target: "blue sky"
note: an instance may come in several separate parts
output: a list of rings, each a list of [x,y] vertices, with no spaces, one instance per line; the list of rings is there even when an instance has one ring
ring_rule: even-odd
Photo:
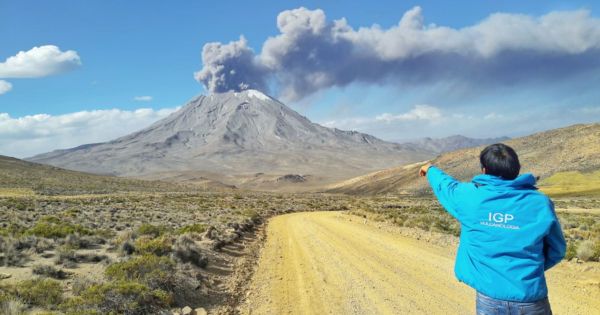
[[[276,18],[282,11],[305,7],[310,10],[322,9],[328,21],[344,18],[353,29],[378,25],[384,30],[395,27],[406,12],[419,6],[426,25],[434,24],[458,30],[475,25],[497,12],[538,17],[554,12],[588,10],[591,22],[598,22],[599,6],[592,1],[354,1],[117,1],[16,1],[0,0],[0,63],[19,52],[46,45],[54,45],[62,52],[75,51],[79,63],[43,74],[0,78],[10,86],[0,93],[0,154],[22,157],[68,146],[106,140],[140,128],[167,114],[197,94],[209,92],[194,77],[194,73],[204,68],[201,57],[203,45],[210,42],[230,43],[244,36],[249,46],[258,57],[267,38],[279,35]],[[388,140],[404,140],[427,136],[439,137],[459,133],[471,136],[515,136],[574,123],[598,121],[600,73],[595,66],[564,72],[547,71],[521,81],[475,85],[468,79],[453,80],[450,72],[444,79],[418,81],[394,78],[394,73],[373,81],[359,77],[351,82],[326,84],[288,97],[269,80],[270,94],[281,97],[291,106],[314,121],[335,127],[365,131]],[[581,63],[598,61],[598,49],[587,49]],[[108,120],[119,122],[113,128]],[[538,67],[553,67],[552,62]],[[569,67],[577,62],[569,59]]]

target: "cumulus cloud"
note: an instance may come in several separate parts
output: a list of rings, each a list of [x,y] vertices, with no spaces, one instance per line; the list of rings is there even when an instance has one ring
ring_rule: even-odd
[[[59,148],[69,148],[84,144],[102,142],[110,140],[144,128],[175,111],[179,108],[169,108],[158,110],[144,108],[131,111],[117,109],[105,110],[82,111],[61,115],[53,115],[43,114],[31,115],[15,118],[6,113],[0,113],[0,154],[22,158],[49,151]]]
[[[296,100],[322,89],[335,86],[342,87],[354,82],[381,84],[391,82],[409,84],[422,84],[445,80],[459,81],[477,86],[537,81],[552,81],[600,67],[600,20],[591,16],[588,10],[556,11],[537,17],[521,14],[494,13],[477,24],[462,28],[455,28],[426,24],[421,8],[415,7],[404,14],[397,25],[384,29],[377,25],[355,29],[344,18],[328,22],[324,11],[301,8],[281,12],[277,17],[278,35],[268,38],[263,44],[260,54],[254,54],[243,37],[238,41],[227,44],[211,43],[205,45],[202,53],[203,67],[195,76],[211,93],[243,89],[249,87],[261,89],[272,79],[280,91],[281,96],[289,100]]]
[[[421,120],[428,120],[433,121],[438,120],[442,117],[442,113],[438,108],[428,105],[416,105],[413,109],[406,113],[395,115],[387,113],[382,114],[376,117],[376,120],[381,121],[389,122],[396,121]]]
[[[2,80],[0,80],[0,95],[4,94],[8,92],[12,89],[12,84],[9,82]]]
[[[134,101],[140,101],[145,102],[152,101],[153,99],[153,97],[151,96],[135,96],[134,99]]]
[[[20,51],[14,56],[7,58],[4,62],[0,63],[0,78],[32,78],[49,76],[61,73],[75,69],[81,65],[81,61],[76,51],[70,50],[62,52],[57,46],[51,45],[46,45],[32,48],[28,51]]]
[[[415,105],[412,109],[404,113],[397,114],[383,113],[374,117],[358,117],[327,121],[322,123],[324,126],[344,129],[359,130],[364,127],[386,123],[386,124],[395,123],[427,122],[432,123],[438,122],[444,118],[441,110],[435,106],[427,105]]]

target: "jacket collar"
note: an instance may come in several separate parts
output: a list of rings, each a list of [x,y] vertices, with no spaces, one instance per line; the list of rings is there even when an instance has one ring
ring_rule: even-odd
[[[526,173],[519,176],[513,180],[505,180],[500,177],[492,175],[484,174],[477,175],[473,177],[472,182],[479,186],[485,186],[502,188],[506,188],[526,190],[537,189],[535,186],[536,180],[534,176],[530,173]]]

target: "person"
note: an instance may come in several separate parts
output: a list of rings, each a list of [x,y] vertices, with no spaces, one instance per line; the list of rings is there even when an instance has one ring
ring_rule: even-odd
[[[548,298],[548,292],[544,272],[559,263],[565,255],[566,244],[552,201],[535,187],[536,179],[529,173],[519,175],[521,166],[516,152],[509,146],[500,143],[487,146],[480,154],[481,174],[475,176],[471,182],[460,182],[429,163],[421,167],[418,175],[426,177],[435,195],[441,204],[461,225],[460,240],[455,263],[455,275],[458,280],[468,285],[476,290],[476,314],[552,314]]]

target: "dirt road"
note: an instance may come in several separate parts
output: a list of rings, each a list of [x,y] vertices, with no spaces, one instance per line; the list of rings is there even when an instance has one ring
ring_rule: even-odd
[[[403,236],[357,217],[337,212],[315,212],[290,214],[272,218],[267,229],[267,241],[261,255],[257,270],[252,280],[246,302],[239,310],[243,314],[474,314],[474,291],[453,277],[454,248],[445,248]],[[585,264],[565,263],[548,273],[550,297],[555,314],[600,314],[600,264]]]

